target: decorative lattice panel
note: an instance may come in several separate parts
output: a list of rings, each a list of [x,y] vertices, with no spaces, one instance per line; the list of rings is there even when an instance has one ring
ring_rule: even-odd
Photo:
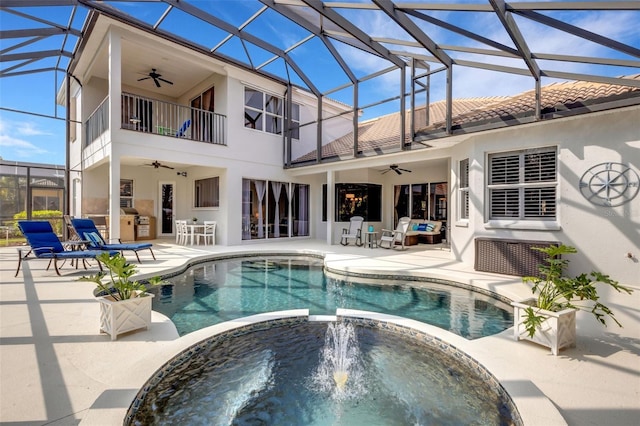
[[[559,242],[487,238],[475,238],[475,270],[478,271],[520,276],[538,276],[538,265],[544,263],[545,254],[531,248],[534,247],[543,247],[551,245],[559,245]]]

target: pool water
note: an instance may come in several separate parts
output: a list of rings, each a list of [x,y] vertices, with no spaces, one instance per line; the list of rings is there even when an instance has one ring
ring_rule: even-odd
[[[263,256],[265,257],[238,258],[207,262],[193,266],[182,274],[167,279],[168,284],[149,289],[156,295],[153,301],[153,309],[164,314],[172,320],[181,335],[219,323],[259,313],[295,309],[309,309],[311,315],[335,315],[337,308],[356,309],[401,316],[434,325],[470,339],[496,334],[511,326],[513,321],[512,309],[508,304],[485,295],[462,288],[439,284],[410,282],[388,285],[389,281],[381,280],[379,284],[355,283],[328,277],[324,273],[322,259],[312,258]]]
[[[510,410],[510,398],[488,384],[479,372],[454,357],[430,345],[387,330],[362,326],[357,327],[350,356],[356,357],[361,370],[357,376],[351,371],[342,389],[338,390],[335,385],[321,386],[317,377],[327,346],[327,323],[304,323],[277,326],[264,330],[217,337],[201,349],[193,352],[185,359],[167,364],[174,367],[171,372],[160,374],[158,382],[144,388],[149,390],[126,424],[139,425],[304,425],[313,426],[346,425],[353,426],[368,425],[518,425],[517,415]]]

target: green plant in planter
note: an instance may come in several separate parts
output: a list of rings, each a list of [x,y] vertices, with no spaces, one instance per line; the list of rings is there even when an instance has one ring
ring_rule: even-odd
[[[126,259],[122,254],[118,253],[112,256],[108,252],[104,252],[95,258],[102,263],[109,272],[101,271],[94,275],[81,277],[78,281],[94,282],[97,286],[98,292],[106,295],[110,295],[115,300],[124,300],[144,296],[146,291],[146,285],[136,280],[131,280],[131,277],[138,271],[134,264],[127,263]],[[154,277],[148,280],[150,285],[157,285],[162,283],[161,277]],[[103,278],[108,275],[108,280],[103,282]]]
[[[546,254],[545,265],[539,265],[540,277],[523,277],[524,283],[533,283],[532,292],[537,295],[536,306],[531,306],[525,310],[525,318],[523,322],[529,337],[533,337],[545,318],[539,311],[544,310],[556,312],[570,308],[591,312],[599,322],[606,326],[606,317],[612,319],[618,326],[622,326],[615,317],[611,309],[600,302],[596,284],[607,284],[619,292],[625,292],[630,295],[633,290],[623,286],[603,273],[594,271],[588,274],[583,273],[573,278],[564,275],[564,271],[570,261],[560,256],[578,253],[574,247],[563,245],[558,246],[538,247],[532,248]],[[584,304],[580,302],[593,302]]]

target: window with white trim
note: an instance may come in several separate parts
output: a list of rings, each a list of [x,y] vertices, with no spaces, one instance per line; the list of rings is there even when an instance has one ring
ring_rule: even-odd
[[[543,148],[545,149],[527,150],[495,154],[489,155],[489,215],[492,220],[506,219],[529,220],[556,220],[557,166],[557,154],[555,148]]]
[[[469,159],[465,159],[460,161],[459,166],[459,219],[465,220],[469,220]]]
[[[213,178],[197,179],[194,183],[194,207],[219,207],[219,177],[211,177]]]
[[[278,97],[249,87],[245,87],[245,127],[276,134],[282,134],[283,110],[283,99]]]
[[[244,107],[245,127],[275,134],[282,134],[284,121],[284,109],[285,102],[284,98],[269,94],[249,87],[245,87]],[[296,104],[292,104],[291,131],[291,137],[295,139],[299,139],[299,128],[300,106]]]

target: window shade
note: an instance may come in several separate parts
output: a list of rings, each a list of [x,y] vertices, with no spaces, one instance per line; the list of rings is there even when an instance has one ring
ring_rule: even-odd
[[[525,150],[516,152],[496,154],[489,157],[489,196],[490,204],[489,213],[491,219],[514,218],[528,220],[548,220],[556,218],[557,210],[556,200],[557,184],[557,156],[555,147],[536,150]]]

